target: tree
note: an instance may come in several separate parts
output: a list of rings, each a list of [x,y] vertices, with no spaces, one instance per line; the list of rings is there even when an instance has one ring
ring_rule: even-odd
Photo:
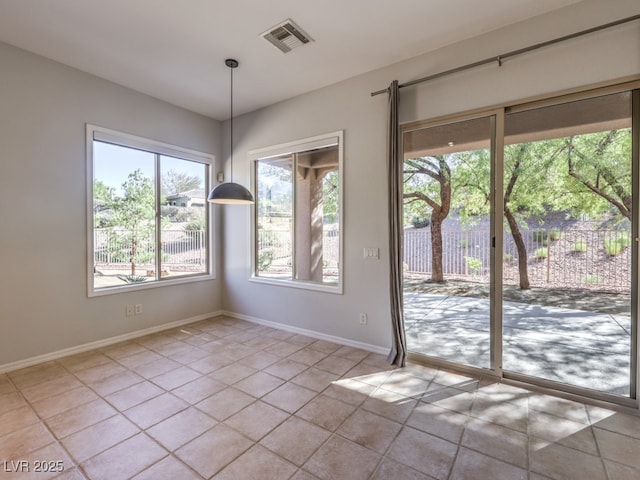
[[[93,188],[94,204],[94,208],[100,208],[107,204],[111,202],[113,198],[115,189],[112,187],[108,187],[103,181],[99,180],[95,180]]]
[[[519,283],[520,289],[529,289],[528,256],[523,233],[529,219],[552,212],[565,212],[599,214],[610,212],[612,208],[624,218],[630,219],[632,208],[631,181],[631,129],[608,131],[506,145],[504,149],[504,195],[503,199],[504,219],[514,242],[518,258]],[[404,166],[405,223],[412,216],[421,217],[431,214],[432,252],[432,281],[444,282],[442,268],[442,224],[451,210],[455,210],[463,221],[472,222],[474,218],[490,212],[490,151],[484,149],[437,156],[433,155],[406,160]]]
[[[257,188],[258,198],[257,207],[260,220],[268,219],[269,223],[273,222],[271,216],[285,216],[290,218],[292,214],[293,186],[292,165],[291,160],[283,161],[277,160],[259,160],[258,165],[257,180],[258,184]]]
[[[602,213],[610,204],[624,217],[631,220],[632,209],[631,174],[631,129],[620,129],[610,131],[572,136],[565,140],[568,175],[574,180],[568,184],[567,188],[573,192],[577,199],[585,199],[576,206],[581,210],[591,213]],[[597,195],[603,202],[594,202],[593,194]]]
[[[456,210],[464,224],[471,224],[480,216],[490,214],[491,201],[490,189],[491,185],[491,161],[489,148],[462,152],[455,154],[455,163],[449,162],[453,173],[452,177],[453,193],[452,207]]]
[[[93,203],[94,225],[96,227],[102,227],[108,224],[111,214],[110,207],[113,201],[114,193],[115,189],[106,185],[103,181],[95,180],[93,187]]]
[[[136,264],[148,262],[154,256],[155,208],[155,201],[154,188],[151,180],[143,175],[142,171],[138,169],[128,175],[127,179],[122,185],[123,196],[119,197],[113,197],[108,205],[113,213],[110,223],[110,232],[117,240],[115,244],[115,254],[128,259],[131,266],[131,275],[136,276]]]
[[[548,140],[538,142],[522,143],[505,146],[504,153],[504,215],[516,247],[518,258],[519,284],[521,289],[530,289],[530,282],[528,276],[528,258],[525,244],[520,225],[526,218],[559,209],[562,189],[561,185],[564,175],[559,169],[558,158],[565,149],[561,140]]]
[[[506,146],[504,152],[504,214],[518,252],[519,284],[521,289],[529,289],[527,253],[520,225],[526,218],[551,211],[572,211],[576,213],[604,214],[611,205],[625,218],[631,218],[631,134],[629,129],[623,129]],[[601,201],[594,200],[595,193]]]
[[[529,144],[522,143],[513,148],[505,148],[505,164],[510,166],[505,172],[505,179],[509,178],[504,190],[504,200],[503,205],[504,211],[504,215],[509,227],[516,247],[518,259],[519,281],[519,285],[521,289],[530,289],[530,282],[528,276],[528,260],[525,243],[517,221],[515,217],[515,212],[520,211],[522,206],[526,208],[529,206],[518,204],[513,200],[518,198],[517,194],[514,195],[515,186],[525,167],[525,158]],[[516,205],[512,209],[512,201]]]
[[[339,192],[340,180],[338,170],[333,170],[326,174],[323,179],[323,215],[326,222],[333,223],[337,221],[339,213]]]
[[[175,194],[201,188],[202,180],[199,176],[191,176],[184,172],[181,172],[171,169],[162,175],[161,181],[162,185],[162,192],[163,196]]]
[[[442,225],[450,211],[452,190],[451,177],[451,171],[447,162],[448,155],[436,155],[404,160],[404,190],[403,197],[408,204],[418,201],[426,203],[431,209],[430,222],[432,250],[432,282],[444,282],[443,263]]]

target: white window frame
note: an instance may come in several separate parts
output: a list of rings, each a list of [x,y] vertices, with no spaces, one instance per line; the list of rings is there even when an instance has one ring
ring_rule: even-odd
[[[344,272],[344,156],[344,132],[338,131],[285,143],[252,150],[248,152],[251,168],[251,187],[255,198],[257,198],[256,164],[258,160],[302,152],[325,146],[337,140],[338,145],[339,209],[338,219],[339,231],[338,283],[327,284],[296,279],[282,279],[263,277],[256,275],[257,261],[257,210],[256,205],[252,205],[251,228],[252,245],[251,252],[251,275],[249,280],[253,282],[339,294],[343,294]],[[294,193],[296,188],[294,183]]]
[[[213,237],[214,209],[205,201],[207,228],[206,244],[207,252],[206,272],[186,276],[165,278],[159,277],[152,282],[128,284],[96,289],[94,283],[94,240],[93,195],[94,175],[93,140],[109,143],[119,146],[141,150],[156,154],[164,155],[200,163],[207,166],[207,174],[205,180],[205,193],[209,190],[212,183],[212,174],[215,164],[215,157],[210,154],[197,151],[90,124],[86,124],[86,171],[87,243],[87,291],[89,297],[93,297],[162,287],[180,284],[205,281],[215,279],[215,253]]]

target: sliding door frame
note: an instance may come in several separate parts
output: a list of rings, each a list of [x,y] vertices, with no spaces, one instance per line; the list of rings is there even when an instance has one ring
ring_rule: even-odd
[[[411,361],[476,375],[494,377],[516,385],[541,389],[546,392],[564,395],[579,399],[589,399],[608,404],[612,403],[638,409],[640,405],[637,388],[640,383],[638,340],[638,312],[640,292],[639,264],[640,260],[640,77],[633,77],[614,82],[610,82],[568,90],[542,97],[476,110],[458,115],[449,115],[431,120],[406,123],[400,126],[400,137],[403,142],[405,133],[420,129],[457,123],[462,121],[490,117],[492,130],[491,141],[491,194],[490,232],[492,244],[491,252],[490,293],[490,332],[491,338],[490,369],[475,367],[421,354],[409,352],[408,357]],[[503,370],[503,265],[503,223],[504,207],[503,203],[504,185],[504,131],[506,114],[608,95],[628,91],[632,93],[632,194],[631,291],[630,397],[610,394],[596,390],[571,385]],[[402,144],[403,160],[404,162],[404,144]]]
[[[491,141],[491,156],[492,160],[491,173],[491,197],[490,201],[492,242],[491,257],[490,292],[491,315],[490,320],[490,332],[492,345],[491,352],[491,368],[498,376],[503,377],[503,273],[504,231],[504,205],[503,201],[504,191],[504,137],[505,115],[504,109],[498,109],[493,116],[493,133]]]
[[[401,151],[404,159],[404,141],[405,133],[428,128],[449,125],[471,120],[490,119],[490,188],[491,196],[489,240],[491,245],[490,254],[490,307],[489,311],[490,363],[488,368],[458,363],[429,355],[408,352],[408,359],[417,363],[422,363],[475,375],[502,378],[502,275],[501,268],[496,268],[502,264],[503,224],[501,220],[503,212],[502,205],[496,208],[495,198],[501,198],[503,189],[502,182],[502,153],[504,121],[504,108],[495,108],[458,115],[453,115],[430,121],[424,121],[414,122],[400,126]]]

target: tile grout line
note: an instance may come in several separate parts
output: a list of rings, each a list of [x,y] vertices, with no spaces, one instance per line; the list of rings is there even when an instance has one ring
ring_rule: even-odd
[[[398,438],[405,427],[410,428],[414,428],[407,424],[408,420],[416,409],[420,404],[421,400],[426,392],[433,382],[437,374],[440,370],[436,370],[436,375],[431,379],[423,392],[410,412],[402,423],[400,428],[381,456],[381,458],[377,465],[375,470],[372,473],[369,478],[371,479],[377,472],[385,460],[388,459],[395,462],[396,460],[388,456],[391,449],[393,445]],[[405,466],[423,475],[423,472],[420,472],[411,466],[407,465]],[[394,367],[392,371],[398,371],[403,367]],[[375,393],[380,386],[379,386],[371,393]],[[414,376],[410,374],[410,372],[409,375]],[[385,383],[383,382],[381,385]],[[390,376],[391,374],[387,375]]]
[[[146,470],[150,469],[159,462],[164,460],[169,457],[171,457],[178,461],[188,469],[195,472],[200,478],[204,478],[189,465],[185,463],[179,458],[174,455],[174,452],[170,451],[161,444],[152,436],[147,431],[148,429],[182,412],[191,407],[196,407],[188,402],[184,402],[190,405],[186,407],[186,408],[174,413],[169,417],[153,424],[146,428],[143,428],[127,417],[125,413],[107,399],[105,395],[103,395],[96,391],[90,384],[85,382],[81,378],[76,377],[84,386],[92,391],[101,399],[114,408],[117,413],[110,418],[121,415],[138,428],[138,432],[133,434],[98,452],[86,459],[83,463],[86,462],[123,443],[138,435],[143,434],[162,449],[168,453],[157,461],[149,465],[139,472],[136,473],[135,476],[139,475]],[[171,394],[173,397],[183,401],[167,390],[163,387],[154,383],[150,379],[140,375],[128,366],[121,363],[116,359],[112,358],[107,353],[100,352],[119,365],[123,366],[126,370],[140,376],[142,380],[132,385],[127,386],[119,390],[108,393],[111,394],[121,392],[133,386],[148,382],[152,383],[162,390],[166,393]],[[145,345],[138,343],[135,338],[132,343],[139,345],[147,350],[161,355],[165,358],[169,358]],[[159,394],[154,396],[134,405],[129,406],[127,409],[133,408],[155,398],[157,398],[164,393]],[[96,425],[97,424],[93,424],[75,433],[86,430]],[[140,365],[145,365],[153,362],[156,360],[152,360]],[[118,373],[104,378],[109,378],[113,376],[120,375]],[[212,429],[210,429],[202,433],[203,434]],[[137,354],[131,354],[130,357]],[[214,428],[219,422],[218,423],[211,428]],[[80,470],[80,465],[77,466]],[[192,346],[192,347],[196,348],[198,347]],[[70,372],[73,376],[73,372]],[[204,376],[206,375],[202,374],[200,375]],[[126,356],[122,358],[128,357]]]
[[[153,346],[148,346],[142,343],[138,343],[135,338],[132,342],[143,348],[147,351],[152,352],[163,358],[175,362],[177,366],[165,372],[150,377],[145,375],[138,374],[136,371],[124,364],[120,363],[119,359],[115,359],[100,349],[95,349],[91,351],[103,355],[116,365],[121,365],[125,370],[119,373],[131,372],[142,379],[136,385],[147,382],[158,387],[163,392],[142,402],[127,408],[132,408],[143,403],[166,393],[186,404],[186,406],[168,417],[164,419],[160,420],[145,428],[139,427],[135,422],[131,422],[137,427],[139,431],[89,458],[93,458],[116,446],[121,444],[136,435],[143,434],[161,448],[167,455],[162,456],[160,460],[155,461],[136,474],[138,475],[170,457],[174,459],[192,471],[196,471],[189,465],[184,462],[173,453],[175,451],[214,428],[218,425],[222,424],[246,438],[251,442],[251,446],[232,459],[216,472],[216,475],[221,472],[241,456],[256,445],[262,445],[258,442],[293,416],[300,419],[323,428],[322,426],[298,416],[301,410],[316,399],[323,395],[327,396],[346,405],[349,405],[340,398],[331,396],[326,394],[327,390],[339,380],[347,378],[349,372],[358,367],[364,365],[368,367],[374,367],[374,365],[367,364],[366,360],[371,354],[366,355],[358,360],[348,357],[346,352],[344,357],[335,353],[341,348],[339,347],[330,354],[323,350],[316,350],[310,346],[319,340],[305,344],[300,344],[291,340],[292,335],[285,338],[271,337],[278,342],[269,346],[255,347],[246,346],[256,351],[238,359],[238,363],[243,361],[241,360],[257,353],[267,353],[266,350],[280,342],[287,343],[298,347],[296,350],[282,357],[278,356],[278,360],[273,363],[258,369],[254,366],[249,367],[256,371],[231,383],[226,383],[228,381],[220,382],[226,384],[224,389],[233,388],[240,391],[235,385],[252,375],[260,372],[272,375],[264,370],[284,360],[295,362],[305,366],[305,368],[288,379],[275,376],[284,382],[281,386],[287,384],[296,385],[302,388],[308,388],[303,385],[299,385],[292,380],[313,368],[326,372],[332,375],[339,375],[314,365],[327,358],[334,357],[355,362],[348,370],[336,379],[332,381],[321,390],[309,389],[315,394],[312,398],[292,412],[285,411],[278,407],[265,402],[271,406],[286,413],[287,417],[285,419],[262,436],[259,440],[255,441],[226,423],[228,419],[260,401],[266,395],[280,387],[270,390],[259,397],[243,392],[253,398],[252,402],[223,420],[219,421],[207,413],[199,409],[195,404],[185,401],[172,392],[173,391],[198,379],[203,378],[208,378],[212,379],[211,374],[222,369],[234,364],[232,364],[217,368],[210,372],[204,374],[190,367],[196,360],[185,363],[175,360],[170,357],[171,353],[165,353],[154,349],[162,349],[163,346],[167,346],[174,342],[184,341],[177,336],[179,331],[171,330],[161,334],[153,334],[147,337],[142,337],[143,339],[147,338],[151,341],[147,344]],[[282,460],[295,467],[296,471],[292,474],[294,475],[298,472],[308,472],[303,468],[309,460],[325,445],[333,438],[338,438],[350,442],[376,454],[379,458],[371,474],[369,474],[369,478],[373,478],[379,470],[384,461],[388,459],[393,460],[389,455],[392,448],[402,431],[406,428],[416,429],[421,432],[451,443],[455,443],[447,439],[436,434],[433,434],[407,424],[411,416],[422,403],[428,403],[422,401],[425,397],[428,390],[432,385],[436,384],[437,374],[443,370],[437,369],[435,374],[428,382],[425,390],[416,395],[406,397],[406,394],[400,394],[391,389],[384,388],[385,383],[394,372],[400,372],[422,380],[419,376],[414,375],[410,372],[402,372],[401,369],[394,368],[387,371],[385,378],[375,386],[370,384],[365,384],[374,388],[367,394],[363,395],[364,399],[357,404],[351,413],[344,418],[336,427],[330,431],[330,434],[325,441],[320,444],[307,458],[301,466],[298,466],[279,455],[275,452],[271,452]],[[160,423],[176,416],[190,408],[194,408],[198,411],[216,420],[216,424],[201,434],[177,448],[172,451],[165,447],[147,432],[152,428]],[[400,425],[400,428],[393,438],[388,444],[383,452],[379,452],[357,442],[353,441],[339,433],[340,428],[359,411],[367,412],[373,415],[377,415]],[[403,422],[397,422],[364,407],[365,402],[369,399],[377,392],[382,390],[392,392],[401,396],[415,400],[416,402],[408,413]],[[522,432],[506,425],[498,424],[480,417],[473,416],[472,413],[474,407],[479,400],[479,393],[481,385],[479,378],[473,390],[473,397],[468,410],[465,414],[464,426],[456,443],[456,450],[455,455],[453,455],[447,478],[451,479],[463,445],[464,437],[465,433],[469,427],[469,423],[474,419],[485,422],[520,433]],[[49,427],[47,421],[33,408],[33,403],[26,398],[23,393],[23,389],[19,389],[15,381],[10,375],[5,375],[14,391],[19,394],[21,399],[26,403],[53,440],[54,441],[46,446],[57,444],[72,462],[72,468],[75,467],[79,474],[85,476],[85,472],[81,465],[76,463],[75,458],[71,455],[62,442],[53,432]],[[75,374],[93,368],[99,367],[101,365],[89,366],[78,370],[74,372],[69,369],[73,367],[61,362],[57,359],[51,363],[61,370],[65,374],[60,377],[68,374],[79,382],[79,384],[86,388],[93,393],[100,399],[115,409],[117,413],[92,425],[88,425],[79,430],[66,436],[81,432],[94,426],[101,422],[114,417],[117,415],[122,415],[128,419],[124,412],[119,409],[102,395],[95,390],[88,381],[83,380]],[[586,454],[598,457],[607,478],[611,478],[606,466],[600,443],[597,438],[595,429],[599,429],[633,439],[637,438],[613,429],[597,427],[594,423],[594,420],[585,404],[578,402],[586,412],[588,422],[588,426],[595,443],[597,453],[594,455],[577,448],[567,447],[567,449]],[[182,367],[189,368],[199,375],[197,378],[172,388],[163,386],[154,382],[153,379],[172,372]],[[532,441],[538,437],[532,435],[530,418],[533,411],[539,410],[532,410],[531,404],[532,392],[527,391],[526,412],[527,424],[526,433],[527,437],[526,462],[526,470],[529,477],[539,474],[533,470],[532,457]],[[224,336],[218,336],[210,332],[198,330],[198,335],[213,337],[210,341],[203,344],[193,344],[184,342],[190,346],[184,349],[196,349],[200,350],[200,346],[215,342],[220,342],[224,348],[224,341],[229,345],[244,345],[252,340],[241,340],[225,339],[228,337],[239,335],[245,330],[248,332],[251,328],[242,329],[238,328],[236,332],[229,333]],[[326,356],[310,365],[304,362],[299,362],[289,357],[294,355],[304,349],[311,349],[322,353]],[[492,455],[470,447],[463,447],[480,454],[507,464],[522,468],[518,465],[509,461],[498,458]],[[551,416],[572,421],[566,414],[564,416],[554,409],[540,409],[539,411],[547,414]],[[34,387],[52,380],[59,377],[54,377],[51,379],[43,379],[32,385],[28,385],[24,388]],[[501,404],[508,403],[508,400],[495,400],[495,402]],[[110,393],[115,393],[123,391],[131,386],[128,386]],[[414,468],[401,462],[403,466],[417,472]],[[153,363],[156,360],[152,360],[140,365],[145,365]],[[42,398],[44,399],[53,397],[59,394],[55,394]],[[456,388],[452,386],[442,385],[443,388]],[[551,444],[557,444],[559,441],[547,441]],[[104,378],[116,377],[118,373],[106,377]],[[228,328],[236,328],[230,325],[223,325]],[[152,343],[156,339],[163,343]],[[207,355],[214,355],[214,353],[207,351]],[[135,354],[131,354],[120,358],[122,359]],[[70,411],[68,409],[55,415]],[[159,337],[165,337],[166,342]],[[204,399],[211,397],[214,393]],[[242,364],[248,367],[250,365]],[[72,389],[81,387],[73,387]],[[88,402],[84,402],[81,406]],[[177,352],[172,353],[177,355]],[[272,451],[267,448],[268,451]]]
[[[67,456],[72,463],[72,469],[74,466],[84,478],[88,478],[81,466],[71,454],[58,437],[53,432],[46,421],[35,409],[32,403],[22,394],[22,390],[19,390],[22,397],[34,413],[38,418],[40,423],[48,432],[54,440],[54,441],[62,450]],[[59,363],[56,358],[53,362],[62,368],[70,375],[77,379],[64,365]],[[57,475],[55,478],[60,476],[64,473],[61,471],[61,475]],[[50,397],[43,397],[43,400]],[[47,381],[39,382],[40,383],[44,383]],[[38,385],[36,384],[32,386]]]
[[[459,453],[462,446],[463,439],[468,425],[472,418],[471,414],[474,405],[477,399],[477,385],[475,386],[473,397],[471,401],[464,425],[457,444],[456,452],[453,458],[447,479],[450,480],[455,468]]]
[[[157,461],[161,461],[169,456],[173,456],[173,453],[169,451],[154,438],[147,433],[148,428],[155,426],[158,422],[146,428],[141,427],[127,417],[125,413],[107,399],[106,396],[95,390],[90,383],[83,380],[70,370],[63,364],[60,365],[71,375],[75,378],[85,387],[97,395],[99,399],[101,399],[114,409],[117,413],[107,418],[90,425],[88,425],[81,429],[68,435],[69,436],[87,430],[104,421],[117,416],[121,415],[133,424],[138,430],[137,432],[96,453],[82,462],[85,463],[107,451],[110,449],[122,444],[125,442],[138,435],[143,434],[161,448],[167,452],[167,454]],[[124,367],[129,372],[139,375],[139,374],[126,365],[122,364],[116,359],[114,359],[107,354],[97,349],[93,351],[99,352],[107,357],[115,363]],[[132,386],[138,385],[145,382],[151,382],[148,378],[141,376],[141,381],[110,393],[115,393],[123,391]],[[154,398],[158,397],[163,394],[159,394],[130,407],[128,408],[132,408]],[[88,478],[89,478],[80,463],[77,463],[77,468]],[[153,467],[157,462],[154,463],[146,467],[141,471],[135,474],[138,475],[149,468]],[[137,344],[143,347],[149,351],[154,351],[143,345],[139,344],[135,339],[131,342]],[[62,439],[59,439],[54,435],[59,444],[63,446]],[[76,462],[75,458],[63,447],[69,456],[71,458]],[[161,389],[166,393],[171,393],[159,385],[157,387]],[[170,418],[185,410],[184,409],[172,414]],[[89,367],[78,370],[79,372],[94,367]],[[120,374],[121,372],[104,378],[109,378]],[[59,414],[70,411],[66,409],[64,412],[60,412]],[[191,469],[190,465],[184,465],[188,468]],[[153,360],[146,363],[151,363],[155,360]],[[179,458],[178,460],[184,464]],[[90,402],[85,402],[83,405]],[[45,424],[47,423],[43,420]]]

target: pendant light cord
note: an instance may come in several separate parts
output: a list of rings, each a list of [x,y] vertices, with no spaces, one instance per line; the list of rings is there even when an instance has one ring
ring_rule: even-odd
[[[230,158],[231,166],[230,179],[233,183],[233,72],[234,68],[232,66],[230,69],[231,74],[230,76],[231,80],[230,95]]]

